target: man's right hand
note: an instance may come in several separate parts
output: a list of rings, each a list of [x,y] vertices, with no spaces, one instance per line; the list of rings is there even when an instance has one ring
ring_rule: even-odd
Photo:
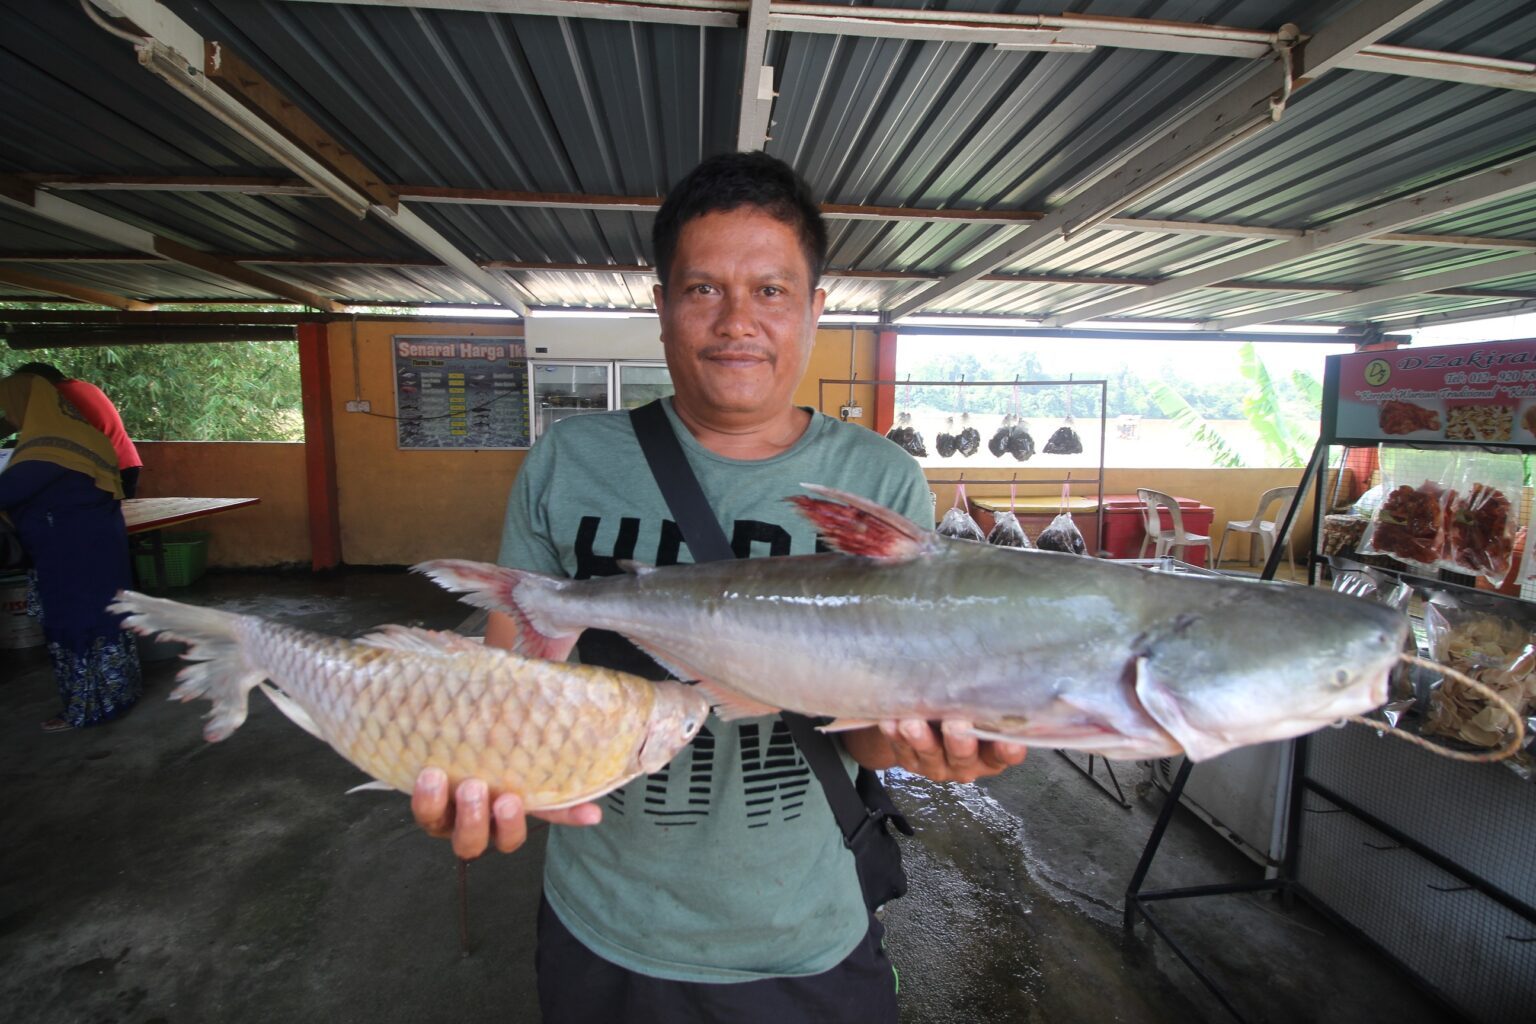
[[[526,817],[520,798],[513,794],[501,794],[488,810],[488,786],[480,779],[463,779],[450,801],[446,774],[440,768],[427,768],[418,776],[412,797],[412,810],[416,821],[430,836],[451,837],[454,854],[466,860],[478,857],[493,843],[500,852],[509,853],[521,847],[527,839]],[[592,802],[554,811],[538,812],[535,816],[555,824],[575,826],[596,825],[601,819],[601,808]]]

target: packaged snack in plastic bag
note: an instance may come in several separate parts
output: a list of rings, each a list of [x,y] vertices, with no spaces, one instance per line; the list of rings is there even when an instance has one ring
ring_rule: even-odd
[[[970,424],[969,413],[962,414],[962,428],[956,436],[956,448],[960,454],[966,457],[972,457],[978,453],[982,444],[979,431]]]
[[[1063,485],[1062,496],[1062,510],[1036,538],[1036,544],[1039,549],[1082,555],[1086,553],[1086,541],[1067,510],[1070,494],[1069,485]]]
[[[1010,510],[996,513],[994,525],[987,537],[988,544],[1023,549],[1029,549],[1034,547],[1018,520],[1016,515],[1011,509],[1016,506],[1016,484],[1010,484]]]
[[[1532,635],[1533,612],[1525,607],[1478,593],[1434,593],[1425,609],[1425,622],[1432,658],[1479,681],[1510,702],[1524,719],[1536,711],[1536,636]],[[1514,729],[1506,714],[1489,700],[1449,676],[1433,687],[1424,731],[1457,739],[1478,748],[1494,748],[1508,741]],[[1504,763],[1528,777],[1532,764],[1529,747]]]
[[[1446,512],[1449,494],[1438,482],[1424,478],[1423,454],[1382,446],[1381,453],[1384,496],[1358,547],[1360,553],[1385,555],[1429,569],[1437,566],[1444,556]]]
[[[1509,573],[1519,524],[1518,502],[1523,478],[1523,468],[1519,455],[1467,450],[1458,456],[1454,490],[1451,494],[1446,515],[1446,555],[1441,564],[1452,571],[1481,576],[1496,586],[1502,584]]]
[[[957,485],[955,503],[944,515],[936,531],[941,535],[957,539],[985,543],[987,538],[969,512],[963,482]]]
[[[1023,549],[1034,548],[1018,520],[1016,514],[1010,511],[996,513],[995,523],[987,538],[987,542],[992,545]]]

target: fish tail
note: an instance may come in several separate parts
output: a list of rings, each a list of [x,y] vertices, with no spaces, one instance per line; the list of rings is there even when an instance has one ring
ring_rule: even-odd
[[[582,631],[558,628],[544,621],[530,605],[530,598],[566,589],[572,581],[488,563],[454,559],[437,559],[414,565],[412,569],[427,575],[447,590],[461,594],[465,603],[505,615],[515,626],[516,634],[510,647],[513,651],[524,656],[560,661],[566,659]]]
[[[188,662],[177,675],[178,684],[169,697],[186,702],[203,696],[213,704],[204,728],[204,737],[211,742],[223,740],[242,724],[247,716],[249,691],[265,679],[265,673],[246,662],[235,627],[245,617],[209,608],[190,605],[124,590],[107,610],[124,616],[123,625],[145,636],[159,635],[188,644],[184,659]]]

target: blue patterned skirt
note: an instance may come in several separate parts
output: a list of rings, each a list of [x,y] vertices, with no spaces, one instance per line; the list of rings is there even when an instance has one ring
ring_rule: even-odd
[[[28,610],[38,621],[43,630],[63,709],[60,716],[73,727],[79,728],[111,721],[126,713],[142,697],[143,685],[135,635],[127,630],[111,629],[89,635],[73,630],[66,632],[49,628],[39,595],[36,572],[28,573]]]

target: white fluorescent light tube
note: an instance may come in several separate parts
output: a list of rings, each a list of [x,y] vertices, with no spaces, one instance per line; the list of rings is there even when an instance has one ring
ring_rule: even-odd
[[[896,326],[972,327],[1023,328],[1039,327],[1043,321],[1039,319],[1002,317],[994,318],[932,315],[914,315],[896,320]]]
[[[651,311],[636,310],[593,309],[529,309],[529,318],[544,319],[565,318],[620,319],[641,318],[656,319],[658,315]]]
[[[293,144],[227,92],[209,82],[201,70],[161,43],[152,41],[136,46],[140,63],[178,91],[274,157],[280,163],[291,167],[298,175],[359,218],[365,217],[371,206],[371,200]]]

